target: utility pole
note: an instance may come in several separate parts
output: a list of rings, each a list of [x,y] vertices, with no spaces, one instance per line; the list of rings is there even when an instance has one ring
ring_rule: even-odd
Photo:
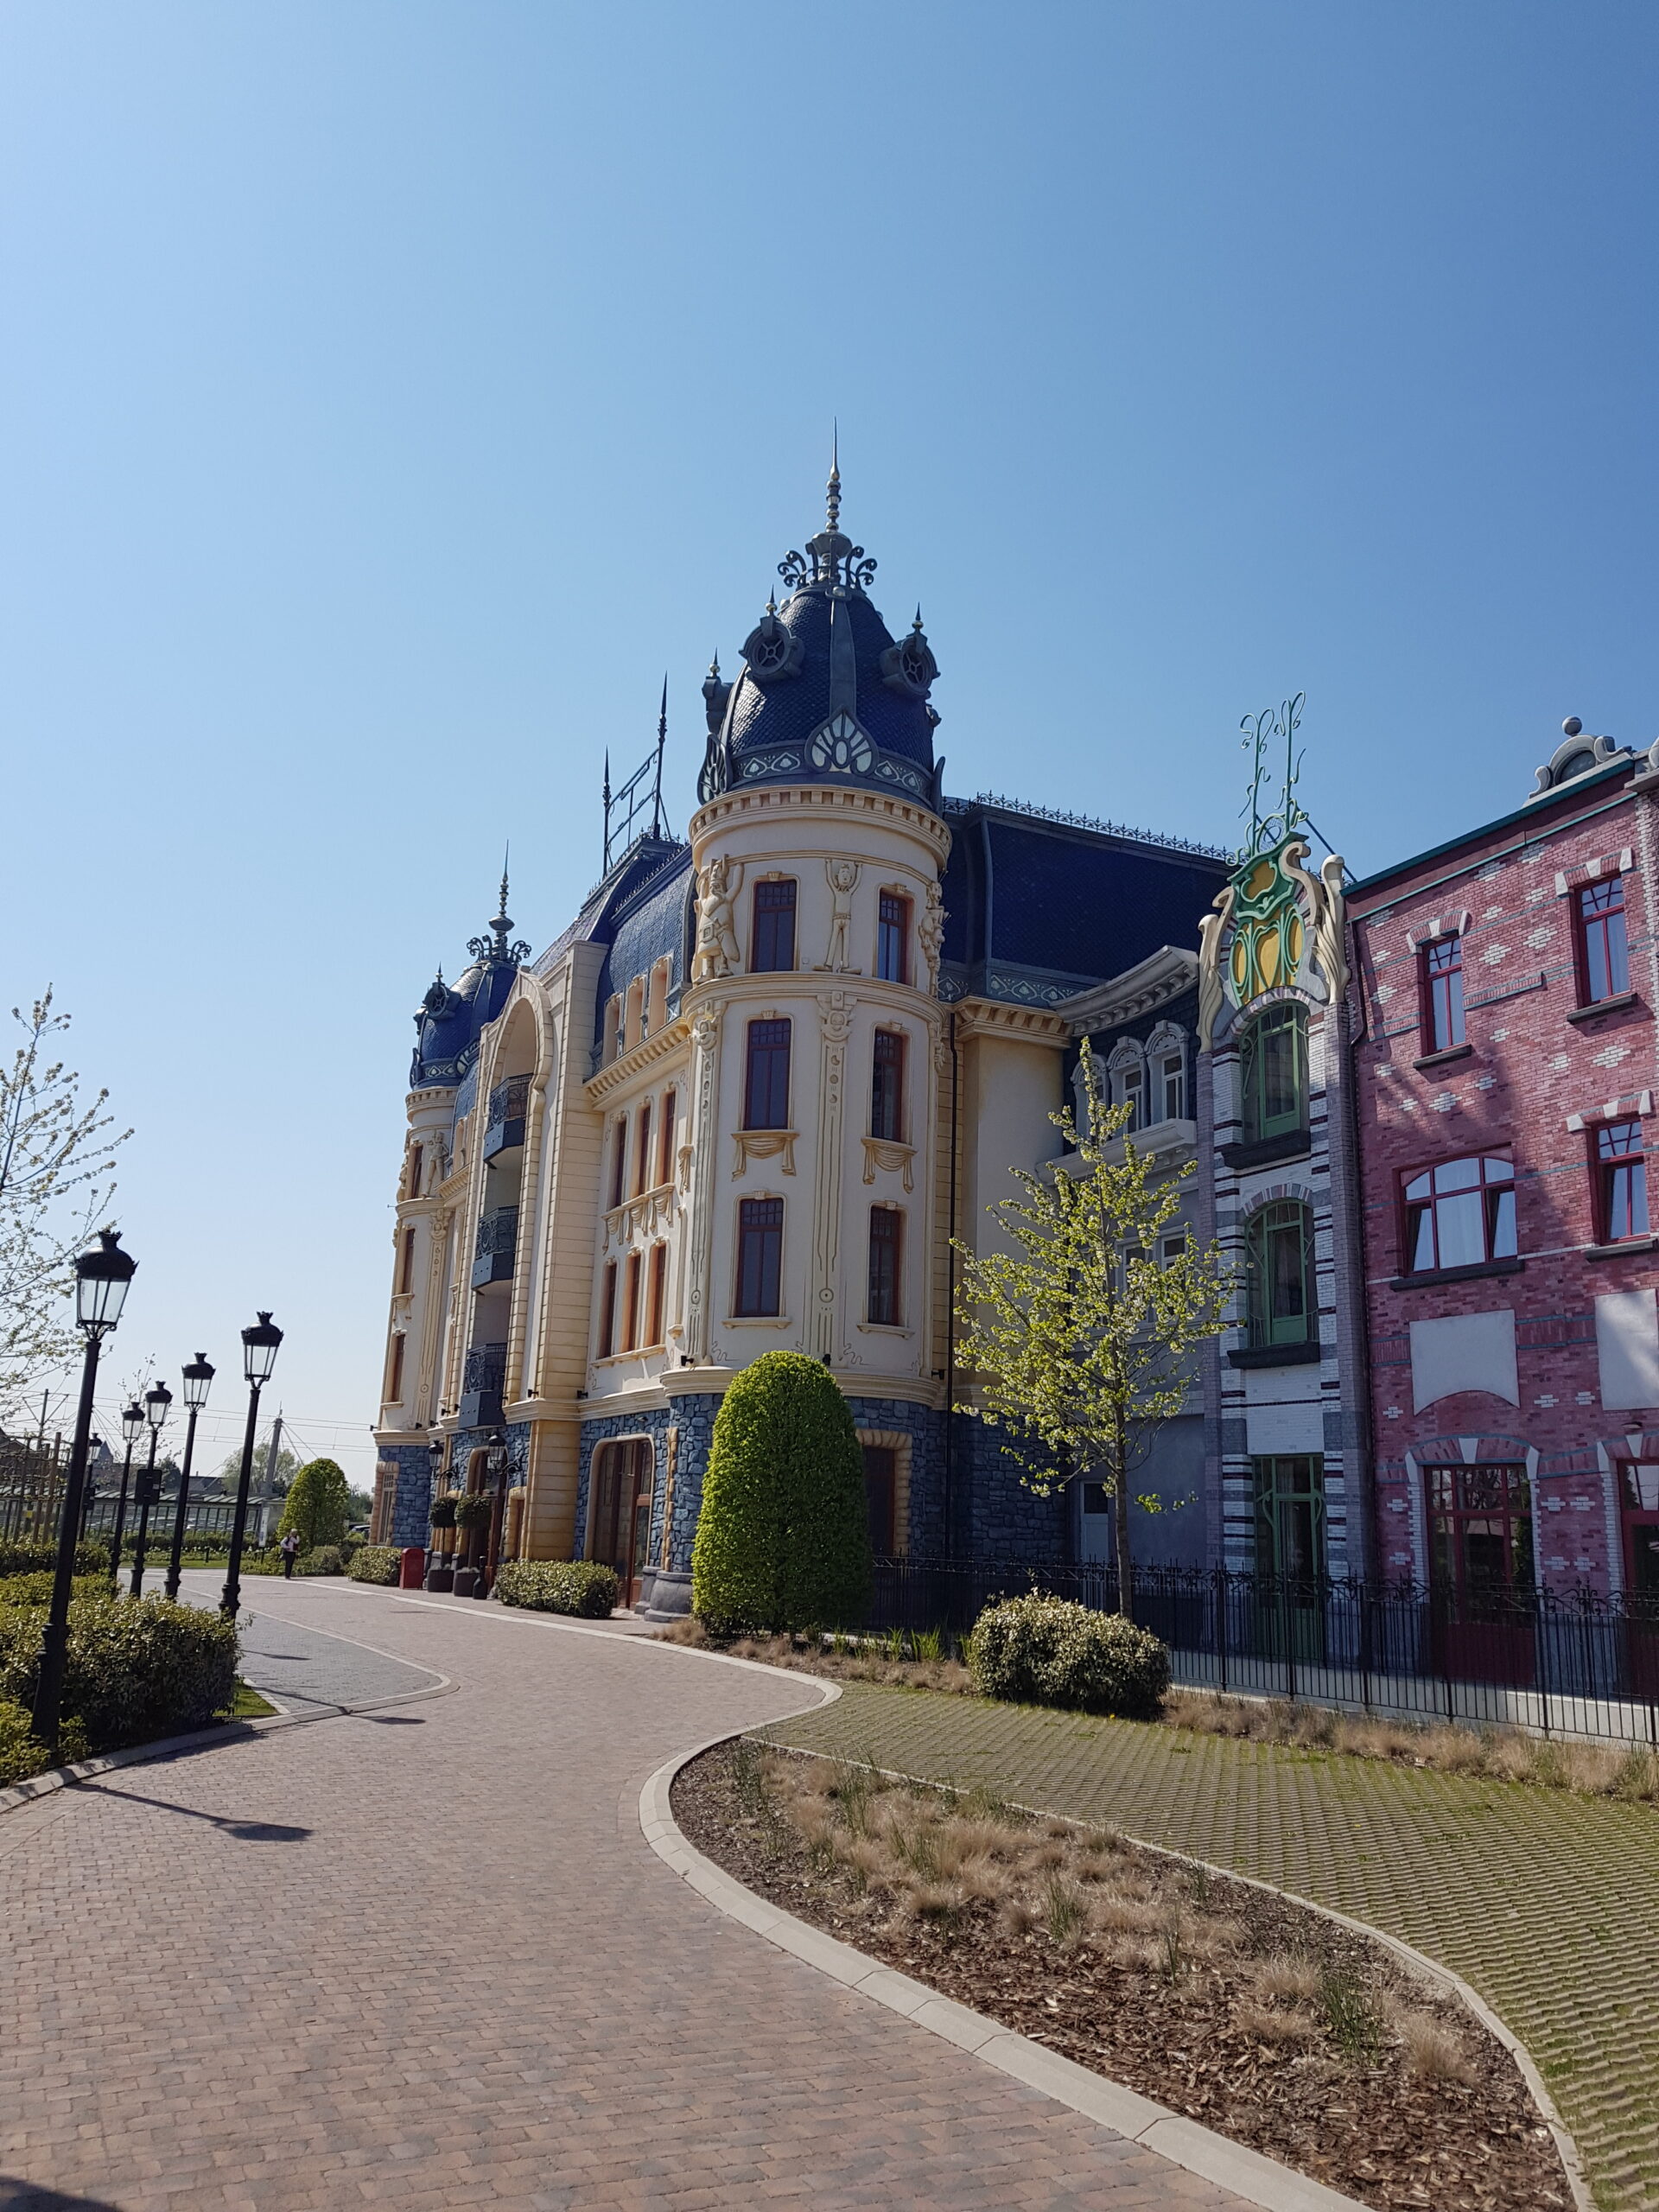
[[[270,1506],[275,1496],[275,1485],[277,1478],[283,1423],[283,1415],[280,1407],[273,1419],[263,1489],[259,1525],[259,1541],[262,1548],[270,1541],[269,1523]]]

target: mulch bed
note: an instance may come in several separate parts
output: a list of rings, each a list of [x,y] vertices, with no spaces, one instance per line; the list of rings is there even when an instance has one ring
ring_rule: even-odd
[[[807,1839],[755,1796],[751,1764],[745,1788],[734,1746],[706,1753],[681,1773],[673,1789],[674,1814],[689,1840],[749,1888],[808,1922],[1046,2046],[1382,2212],[1410,2207],[1440,2212],[1545,2212],[1573,2202],[1556,2150],[1512,2058],[1461,2005],[1424,1981],[1390,1952],[1282,1897],[1113,1840],[1133,1878],[1154,1895],[1236,1924],[1232,1949],[1183,1960],[1173,1974],[1151,1940],[1137,1945],[1090,1933],[1058,1941],[1041,1920],[1018,1933],[1005,1906],[970,1895],[949,1911],[906,1910],[903,1899]],[[1263,2039],[1249,2026],[1262,1961],[1288,1955],[1362,1991],[1375,2016],[1393,2003],[1430,2016],[1455,2042],[1466,2080],[1414,2069],[1397,2038],[1382,2034],[1368,2051],[1344,2049],[1325,2019],[1296,2043]],[[772,1753],[779,1775],[823,1763]],[[942,1794],[916,1789],[906,1796],[938,1803]],[[1033,1833],[1057,1836],[1061,1825],[1051,1821]]]

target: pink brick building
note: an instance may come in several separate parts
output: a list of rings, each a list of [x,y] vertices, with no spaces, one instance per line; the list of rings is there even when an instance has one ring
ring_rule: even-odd
[[[1659,1142],[1653,1111],[1659,959],[1654,900],[1659,753],[1637,756],[1571,723],[1530,799],[1498,820],[1375,875],[1351,890],[1346,908],[1358,1030],[1353,1048],[1360,1203],[1359,1249],[1369,1349],[1375,1573],[1434,1585],[1467,1616],[1498,1617],[1504,1592],[1659,1593],[1659,1270],[1645,1154]],[[1516,1678],[1525,1676],[1530,1641],[1517,1629]]]

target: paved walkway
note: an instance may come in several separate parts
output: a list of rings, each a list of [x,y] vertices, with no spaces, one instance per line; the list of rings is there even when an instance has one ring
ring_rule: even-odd
[[[494,1608],[300,1582],[246,1593],[264,1623],[251,1640],[250,1675],[324,1700],[368,1659],[347,1652],[331,1686],[318,1637],[351,1637],[454,1683],[431,1698],[123,1769],[0,1816],[9,1959],[0,1982],[0,2205],[9,2211],[340,2212],[342,2207],[677,2208],[949,2206],[956,2212],[1238,2212],[1238,2199],[1057,2106],[789,1958],[707,1906],[651,1853],[637,1827],[641,1784],[674,1750],[785,1713],[804,1694],[799,1682]],[[414,1681],[393,1663],[394,1696]]]
[[[839,1703],[769,1731],[778,1740],[861,1759],[916,1776],[988,1786],[1016,1801],[1074,1815],[1271,1882],[1394,1933],[1462,1974],[1489,2002],[1535,2057],[1582,2152],[1599,2203],[1629,2212],[1659,2204],[1659,1813],[1654,1808],[1465,1778],[1343,1756],[1196,1735],[927,1693],[850,1685]]]

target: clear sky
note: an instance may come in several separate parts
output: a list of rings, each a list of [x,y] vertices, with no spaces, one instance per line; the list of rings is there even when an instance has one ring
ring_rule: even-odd
[[[209,1449],[239,1433],[238,1327],[264,1305],[289,1331],[273,1388],[305,1442],[370,1471],[412,1008],[490,914],[507,836],[519,932],[544,944],[598,874],[600,761],[644,756],[667,669],[674,812],[683,823],[702,742],[699,683],[715,645],[730,670],[785,551],[817,524],[831,415],[840,416],[846,523],[880,563],[874,597],[895,626],[921,601],[938,660],[949,789],[993,790],[1229,844],[1244,790],[1240,715],[1304,688],[1307,805],[1360,873],[1518,804],[1568,715],[1643,747],[1659,733],[1654,626],[1659,11],[1640,4],[1251,4],[1251,0],[787,5],[432,0],[16,0],[0,8],[0,676],[9,837],[0,886],[4,1003],[54,983],[75,1019],[76,1058],[131,1123],[118,1210],[140,1270],[111,1359],[117,1382],[152,1354],[168,1376],[198,1347],[224,1363]]]

